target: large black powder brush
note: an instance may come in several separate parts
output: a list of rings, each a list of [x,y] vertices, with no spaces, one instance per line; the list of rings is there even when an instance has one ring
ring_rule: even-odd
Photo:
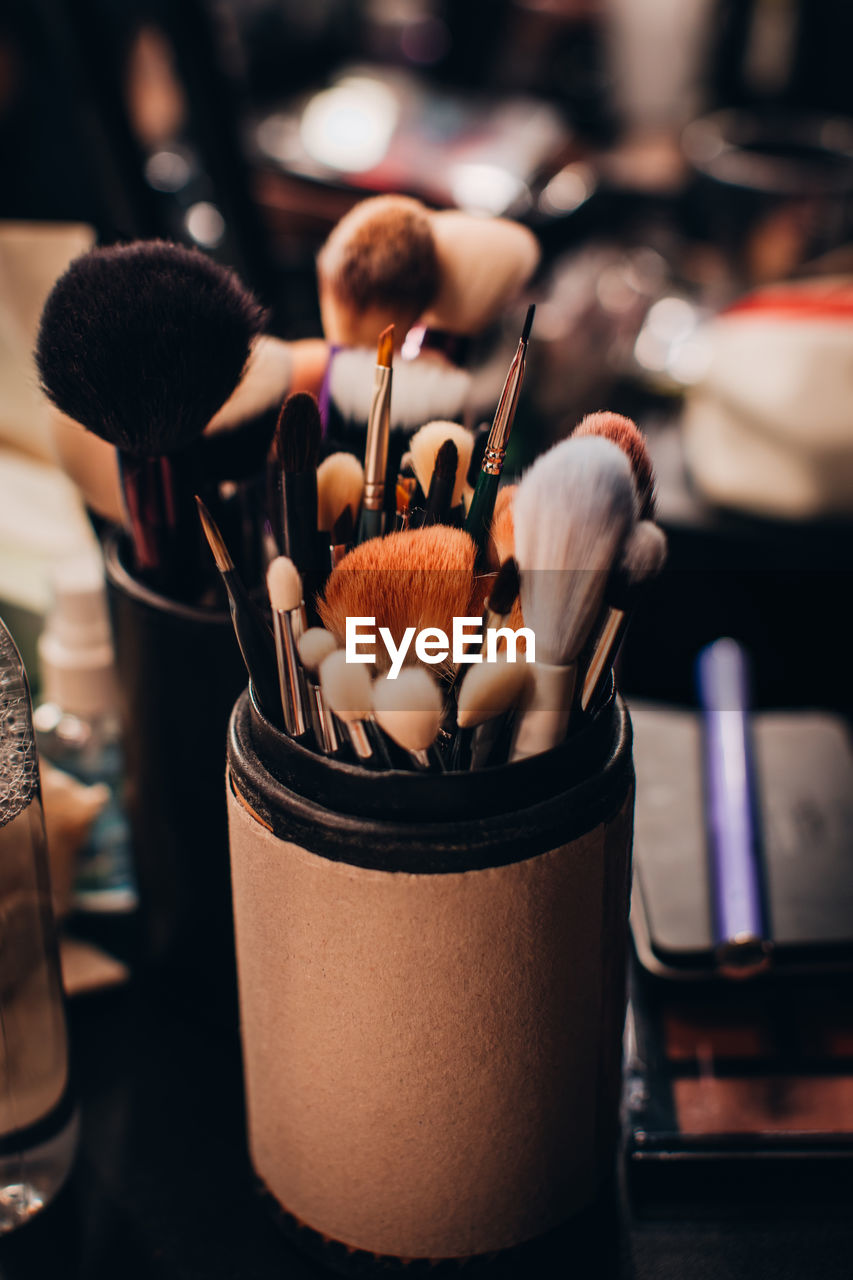
[[[43,311],[35,354],[43,390],[61,411],[118,448],[138,572],[152,587],[185,599],[197,597],[201,576],[198,531],[192,500],[195,468],[191,454],[200,434],[237,385],[264,319],[262,308],[234,274],[196,251],[161,241],[144,241],[94,250],[73,262],[53,288]]]

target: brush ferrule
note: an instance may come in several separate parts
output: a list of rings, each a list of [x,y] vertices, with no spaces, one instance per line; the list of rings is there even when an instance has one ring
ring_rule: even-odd
[[[384,492],[390,430],[391,369],[386,367],[377,367],[375,373],[373,397],[367,427],[365,451],[365,504],[369,493],[375,494],[378,487],[381,496]]]
[[[500,476],[503,468],[506,452],[506,441],[504,444],[497,447],[487,446],[480,469],[485,473],[492,476]]]
[[[347,731],[352,746],[359,759],[367,761],[373,758],[373,753],[365,722],[358,720],[346,722]]]
[[[293,737],[304,736],[308,728],[301,675],[294,629],[294,617],[299,614],[299,609],[291,611],[273,610],[272,617],[283,715],[286,732]]]
[[[385,488],[384,479],[376,482],[370,482],[365,484],[363,505],[364,509],[372,511],[382,511],[384,504],[384,490]]]

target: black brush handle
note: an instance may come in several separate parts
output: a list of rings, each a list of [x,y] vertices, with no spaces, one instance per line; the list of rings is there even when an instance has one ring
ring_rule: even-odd
[[[231,615],[238,644],[259,705],[265,716],[274,724],[281,727],[282,717],[275,648],[272,632],[249,595],[236,569],[222,572],[222,578],[228,593]]]
[[[202,547],[200,531],[195,511],[192,469],[188,459],[181,454],[140,458],[119,450],[119,460],[122,491],[129,520],[135,571],[145,584],[171,598],[187,601],[199,600],[210,581],[207,556]]]

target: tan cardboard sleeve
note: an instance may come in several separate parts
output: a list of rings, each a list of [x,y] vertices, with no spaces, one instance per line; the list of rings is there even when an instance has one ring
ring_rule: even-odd
[[[251,1156],[259,1178],[290,1214],[324,1235],[361,1249],[399,1257],[460,1258],[512,1246],[556,1226],[591,1200],[612,1161],[624,996],[624,963],[633,793],[615,818],[560,849],[504,866],[460,873],[418,875],[370,870],[327,859],[275,837],[229,792],[233,895]]]

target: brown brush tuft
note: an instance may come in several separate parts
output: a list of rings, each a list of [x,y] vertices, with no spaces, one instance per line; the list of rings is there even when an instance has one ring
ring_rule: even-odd
[[[297,392],[287,397],[282,406],[276,426],[274,441],[277,460],[284,474],[302,473],[316,469],[318,460],[322,436],[322,426],[316,399],[309,392]]]
[[[161,241],[140,241],[128,245],[97,248],[75,260],[54,286],[42,313],[35,356],[43,390],[60,410],[108,442],[140,458],[172,453],[198,437],[238,384],[254,340],[262,328],[264,311],[235,275],[199,252]]]
[[[490,565],[497,568],[515,553],[514,502],[517,485],[506,485],[499,489],[495,504],[488,547],[488,560]]]
[[[624,416],[607,411],[601,411],[586,415],[572,433],[572,437],[599,436],[612,441],[627,455],[630,461],[638,496],[638,519],[643,520],[653,519],[656,505],[654,473],[644,436],[632,420]]]
[[[330,574],[323,600],[318,603],[321,620],[342,646],[345,642],[347,617],[374,617],[377,636],[379,627],[387,627],[398,645],[407,627],[438,627],[451,636],[454,616],[465,616],[472,590],[475,547],[468,533],[442,525],[397,533],[366,541],[350,552]],[[387,670],[391,663],[384,645],[378,639],[375,649],[379,670]],[[417,661],[412,644],[406,660],[409,664]],[[438,666],[438,673],[451,670],[450,662]]]

